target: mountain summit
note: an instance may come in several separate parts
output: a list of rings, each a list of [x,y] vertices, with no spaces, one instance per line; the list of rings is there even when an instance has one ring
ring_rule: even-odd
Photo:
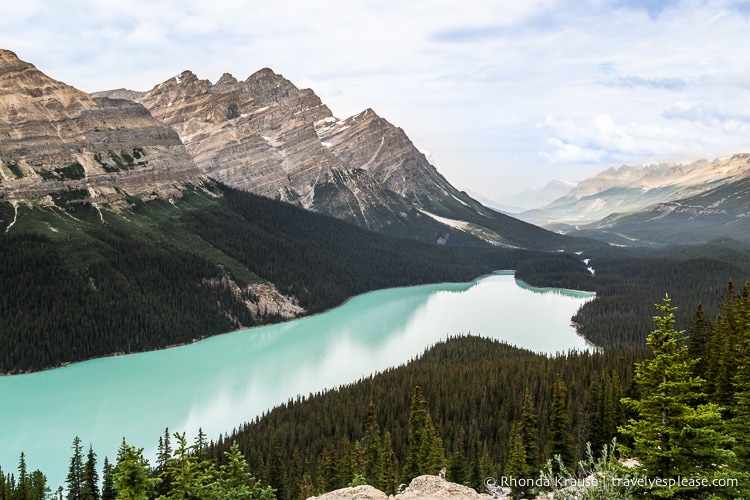
[[[477,244],[489,243],[508,247],[559,248],[561,244],[558,236],[491,210],[452,186],[414,145],[403,131],[369,109],[343,120],[338,119],[312,90],[299,88],[272,70],[265,67],[241,81],[226,73],[214,84],[186,71],[141,94],[121,89],[96,94],[134,99],[148,108],[154,116],[175,130],[198,167],[210,177],[232,187],[295,204],[307,209],[340,218],[383,233],[442,243]]]
[[[56,191],[73,190],[91,201],[102,200],[113,202],[129,196],[167,197],[179,192],[183,183],[205,178],[195,166],[176,133],[152,117],[144,107],[134,102],[93,96],[46,76],[31,64],[22,61],[12,52],[0,49],[0,199],[12,200],[43,197]]]

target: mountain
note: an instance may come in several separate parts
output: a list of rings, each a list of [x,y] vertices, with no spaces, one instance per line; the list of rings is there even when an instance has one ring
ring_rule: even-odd
[[[567,194],[577,184],[573,182],[555,179],[540,187],[525,189],[519,192],[497,198],[502,200],[502,202],[495,201],[481,196],[474,196],[479,200],[486,205],[497,209],[507,213],[515,214],[535,209],[546,205]]]
[[[518,218],[549,228],[560,229],[561,225],[577,226],[597,221],[614,213],[623,213],[639,211],[654,204],[688,197],[701,192],[709,190],[742,176],[744,172],[743,162],[729,159],[724,161],[715,160],[711,162],[703,160],[686,165],[678,164],[664,164],[641,166],[623,166],[610,168],[592,177],[580,182],[564,196],[541,208],[517,214]]]
[[[232,187],[298,205],[309,210],[337,217],[386,234],[450,244],[490,244],[511,247],[556,249],[567,244],[560,237],[493,211],[452,186],[414,145],[403,131],[369,109],[340,121],[312,90],[298,88],[282,76],[266,68],[252,74],[243,82],[226,73],[214,84],[187,71],[156,86],[147,92],[137,93],[121,89],[96,94],[134,99],[146,106],[154,116],[176,130],[198,167],[210,177]]]
[[[499,217],[469,199],[449,211],[440,190],[453,191],[438,174],[412,156],[404,133],[368,111],[343,122],[325,117],[330,114],[309,91],[298,91],[270,71],[260,71],[245,86],[226,76],[214,87],[186,74],[162,87],[185,90],[188,101],[201,110],[203,118],[187,117],[180,130],[200,129],[184,143],[177,131],[153,117],[147,108],[133,101],[88,94],[48,77],[9,51],[1,51],[0,64],[0,289],[13,292],[0,295],[0,374],[35,370],[99,356],[161,348],[240,328],[288,319],[332,308],[353,295],[380,288],[446,281],[466,281],[498,269],[530,269],[539,258],[558,272],[553,281],[542,279],[537,285],[556,285],[561,277],[569,288],[588,272],[578,256],[494,247],[451,225],[459,223],[433,214],[452,214],[496,237],[507,229],[509,246],[522,242],[532,248],[560,248],[566,242],[582,251],[588,243],[554,234],[510,218]],[[404,217],[417,234],[437,234],[468,246],[447,246],[384,235],[304,208],[336,207],[337,200],[366,194],[352,180],[350,192],[325,179],[345,179],[364,178],[373,185],[370,215],[391,210],[380,206],[377,196],[410,213]],[[301,191],[298,205],[234,189],[208,177],[192,158],[205,167],[216,158],[216,170],[226,182],[269,184]],[[290,178],[262,171],[267,159],[285,157]],[[334,151],[351,161],[363,154],[372,159],[367,170],[348,171]],[[383,146],[376,155],[365,147],[377,133]],[[255,142],[261,146],[256,155],[245,152]],[[306,192],[307,181],[295,184],[294,178],[314,179]],[[396,162],[402,167],[389,171],[387,162]],[[256,159],[260,169],[245,168]],[[242,121],[247,113],[259,122]],[[155,89],[150,98],[166,97]],[[254,98],[244,91],[252,86]]]
[[[0,49],[0,199],[14,202],[31,198],[41,199],[55,192],[67,192],[81,200],[125,204],[128,197],[149,198],[168,198],[179,194],[187,184],[199,183],[208,179],[195,166],[176,133],[151,116],[147,109],[132,101],[95,97],[46,76],[32,65],[22,61],[12,52]]]
[[[574,233],[605,240],[614,244],[629,246],[637,245],[683,243],[699,243],[719,239],[732,239],[750,243],[750,154],[737,154],[727,160],[713,165],[711,169],[722,174],[730,173],[732,175],[711,182],[717,186],[705,190],[686,188],[677,193],[684,197],[654,204],[642,210],[626,213],[613,214],[595,223],[582,226]],[[694,171],[690,176],[696,178],[700,172]],[[699,191],[693,195],[690,191]]]

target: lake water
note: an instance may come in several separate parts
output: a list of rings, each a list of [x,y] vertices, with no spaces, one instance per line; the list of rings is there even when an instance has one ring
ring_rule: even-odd
[[[114,463],[123,436],[132,445],[145,448],[145,455],[153,465],[157,442],[167,425],[171,431],[186,431],[191,442],[200,426],[211,440],[288,399],[348,383],[377,371],[408,362],[436,342],[461,333],[494,338],[535,351],[549,353],[589,348],[571,326],[570,318],[593,295],[582,292],[532,288],[515,280],[511,272],[493,274],[469,283],[431,285],[384,290],[361,295],[328,312],[287,323],[232,332],[181,347],[152,352],[97,359],[47,371],[0,378],[0,464],[5,472],[17,472],[19,454],[24,450],[29,470],[40,469],[47,475],[53,490],[64,482],[70,460],[73,437],[80,436],[85,453],[92,444],[101,469],[105,455]]]

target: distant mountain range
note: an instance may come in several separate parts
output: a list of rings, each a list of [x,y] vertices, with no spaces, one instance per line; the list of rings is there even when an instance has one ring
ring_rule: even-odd
[[[563,196],[543,207],[517,214],[519,218],[562,233],[602,239],[612,244],[627,246],[672,243],[697,243],[719,238],[732,238],[750,242],[750,227],[745,227],[746,219],[750,214],[750,207],[746,203],[748,178],[750,174],[750,155],[738,154],[726,160],[700,161],[687,165],[664,164],[635,167],[629,166],[608,169],[579,183]]]

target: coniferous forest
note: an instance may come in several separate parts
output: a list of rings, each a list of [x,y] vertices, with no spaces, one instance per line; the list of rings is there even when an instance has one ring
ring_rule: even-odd
[[[105,457],[100,484],[95,450],[85,451],[82,439],[74,438],[67,482],[67,498],[261,498],[298,499],[349,485],[371,484],[391,494],[418,474],[435,474],[445,466],[449,480],[483,490],[486,478],[539,478],[538,485],[512,483],[515,498],[545,489],[542,478],[562,477],[580,481],[593,472],[608,480],[586,492],[555,491],[559,498],[605,498],[629,498],[746,498],[750,493],[750,447],[748,442],[750,415],[750,283],[738,288],[730,281],[716,306],[720,312],[710,319],[699,304],[685,329],[680,331],[669,295],[656,305],[646,347],[635,349],[564,353],[550,358],[480,337],[453,337],[432,347],[410,363],[333,390],[295,399],[211,441],[201,433],[193,439],[165,429],[153,465],[143,458],[142,450],[124,441],[114,462]],[[16,471],[0,474],[0,499],[41,499],[50,493],[42,471],[27,472],[23,454]],[[626,468],[618,459],[634,458],[641,466]],[[648,483],[658,477],[663,483]]]
[[[351,484],[370,483],[390,493],[416,476],[446,468],[448,479],[482,490],[485,477],[577,476],[592,471],[618,478],[661,477],[725,482],[710,490],[690,484],[658,490],[637,485],[617,494],[690,498],[747,496],[748,445],[747,437],[750,342],[750,288],[743,284],[750,274],[750,249],[729,240],[707,245],[630,250],[582,244],[581,252],[544,252],[481,246],[442,246],[383,236],[287,205],[212,184],[187,191],[181,200],[137,202],[123,209],[99,209],[63,196],[52,207],[22,206],[13,230],[0,236],[0,285],[11,292],[0,295],[0,371],[10,373],[39,369],[98,356],[159,348],[238,328],[282,320],[274,312],[251,310],[245,304],[257,302],[247,285],[271,282],[311,314],[333,307],[352,295],[379,288],[442,281],[466,281],[498,269],[516,269],[516,277],[530,284],[595,291],[597,295],[573,319],[584,336],[603,350],[595,353],[566,353],[550,358],[485,339],[460,336],[434,346],[413,362],[332,391],[298,398],[218,437],[188,437],[165,430],[155,462],[145,460],[140,445],[124,441],[117,457],[106,457],[100,467],[92,447],[85,454],[85,436],[74,438],[66,492],[49,490],[43,471],[27,471],[23,454],[15,468],[7,463],[0,474],[0,499],[75,498],[301,498]],[[635,456],[643,467],[624,471],[612,457]],[[514,496],[529,494],[530,487],[515,485]],[[9,211],[0,206],[5,228]]]

